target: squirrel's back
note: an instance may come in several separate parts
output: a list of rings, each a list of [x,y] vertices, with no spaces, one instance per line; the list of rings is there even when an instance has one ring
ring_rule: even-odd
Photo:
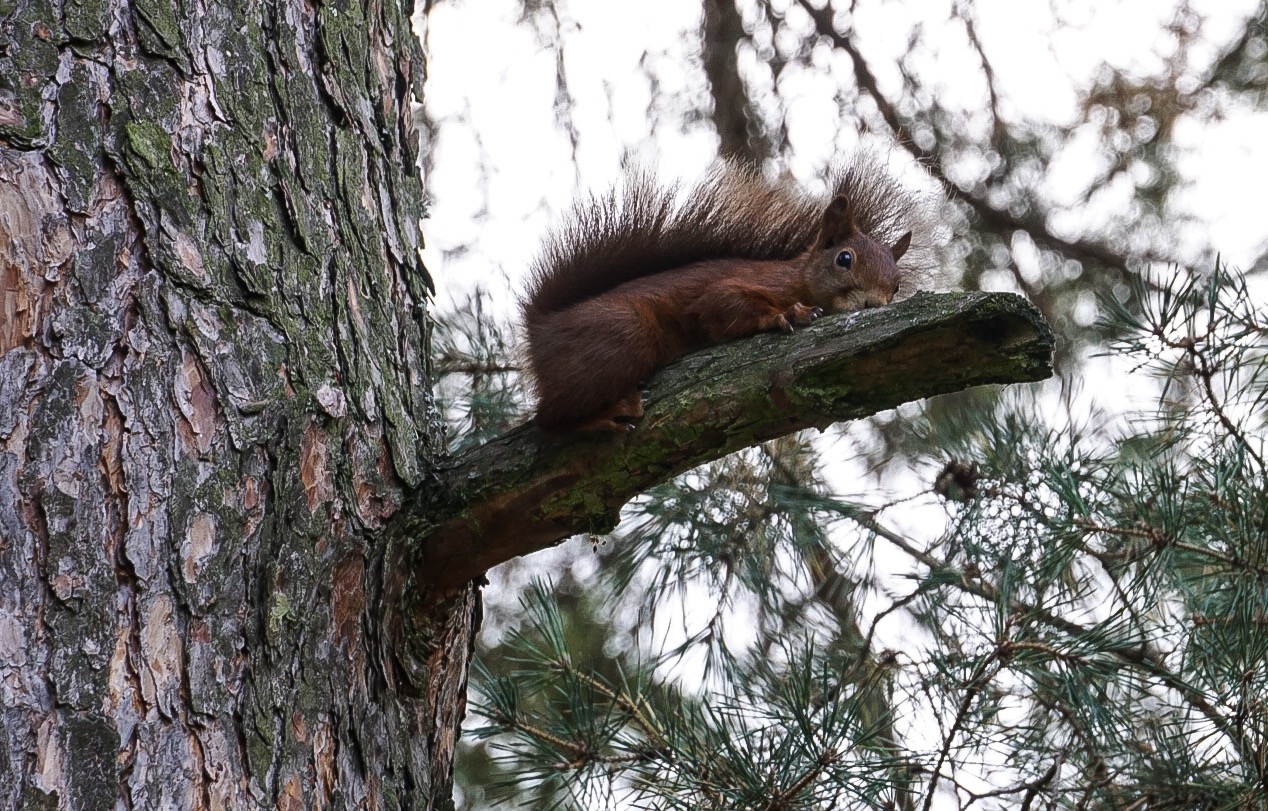
[[[913,231],[913,247],[903,261],[905,275],[919,276],[933,268],[934,201],[899,182],[875,153],[865,152],[831,171],[825,194],[810,194],[788,179],[773,180],[737,163],[721,162],[691,189],[662,184],[648,172],[633,172],[619,188],[578,203],[560,225],[546,237],[540,254],[533,265],[522,305],[526,320],[563,309],[628,281],[711,259],[783,260],[799,256],[814,239],[824,205],[836,195],[850,200],[858,227],[884,244],[892,244],[902,233]]]

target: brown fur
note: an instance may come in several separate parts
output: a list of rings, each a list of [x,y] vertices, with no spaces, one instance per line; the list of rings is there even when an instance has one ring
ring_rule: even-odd
[[[523,305],[539,426],[547,431],[628,430],[643,411],[637,386],[655,368],[693,349],[770,330],[792,331],[823,314],[888,304],[904,276],[897,263],[907,250],[912,232],[899,233],[903,223],[902,200],[913,200],[875,161],[863,161],[838,174],[830,202],[731,165],[722,165],[680,200],[676,190],[660,188],[649,176],[633,176],[622,196],[614,192],[577,209],[563,227],[548,239]],[[845,248],[853,253],[847,270],[836,261]]]

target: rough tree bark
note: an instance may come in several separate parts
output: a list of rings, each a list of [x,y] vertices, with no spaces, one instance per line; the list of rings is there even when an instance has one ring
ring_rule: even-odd
[[[151,0],[0,0],[0,808],[444,807],[451,804],[450,768],[477,605],[470,585],[426,613],[399,611],[406,588],[389,537],[378,531],[406,488],[420,484],[441,446],[428,384],[427,284],[417,253],[422,198],[409,110],[422,80],[422,61],[405,2],[164,3]]]

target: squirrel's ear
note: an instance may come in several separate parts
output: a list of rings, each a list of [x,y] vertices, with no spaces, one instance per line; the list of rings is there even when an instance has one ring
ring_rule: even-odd
[[[909,248],[913,232],[909,231],[900,237],[891,249],[892,257],[895,262],[899,261]]]
[[[853,210],[849,202],[844,196],[838,195],[829,203],[824,212],[817,247],[826,248],[844,242],[855,230]]]

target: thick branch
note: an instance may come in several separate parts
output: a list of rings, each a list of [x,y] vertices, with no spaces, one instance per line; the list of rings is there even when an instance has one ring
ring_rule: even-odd
[[[977,385],[1041,380],[1051,374],[1052,333],[1037,310],[1022,297],[1010,294],[921,294],[889,307],[824,319],[792,335],[763,335],[694,353],[655,373],[648,383],[647,411],[635,430],[627,434],[552,439],[526,424],[460,456],[439,471],[439,486],[430,483],[405,500],[390,529],[414,550],[417,582],[443,591],[459,585],[497,564],[553,545],[576,533],[609,531],[616,525],[620,508],[633,497],[679,473],[745,447],[802,429],[863,417],[910,401]]]

